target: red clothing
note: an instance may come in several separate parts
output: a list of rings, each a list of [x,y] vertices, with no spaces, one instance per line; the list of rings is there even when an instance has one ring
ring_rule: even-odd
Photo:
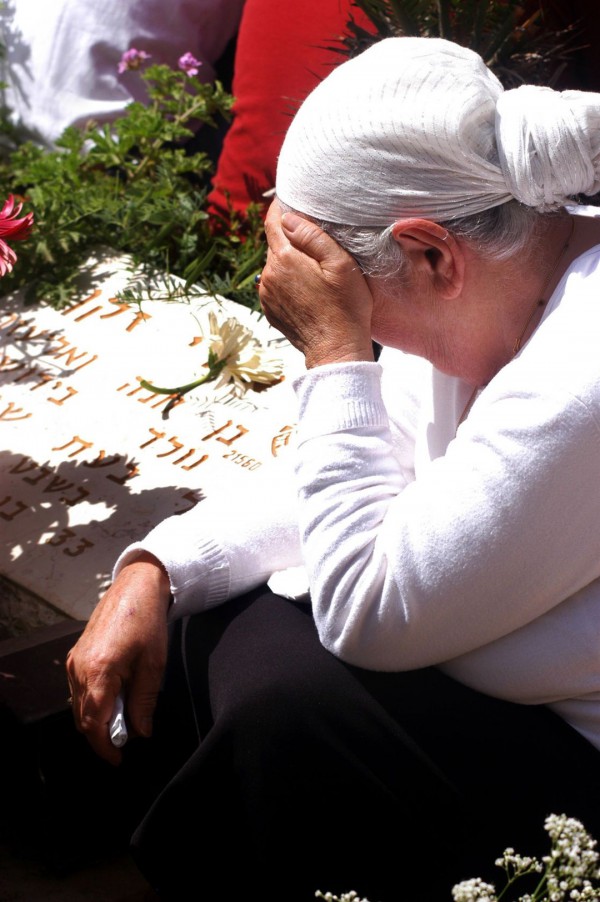
[[[373,30],[373,24],[348,0],[301,0],[288,4],[273,0],[246,0],[238,37],[232,92],[236,99],[233,122],[225,138],[209,200],[214,212],[227,212],[227,194],[233,207],[242,211],[252,201],[263,201],[262,193],[274,187],[277,157],[288,126],[302,100],[334,67],[346,59],[340,39],[351,16],[365,29]]]

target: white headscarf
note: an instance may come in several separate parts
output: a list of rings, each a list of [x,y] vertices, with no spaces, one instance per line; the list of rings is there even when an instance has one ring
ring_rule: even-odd
[[[385,39],[333,71],[306,99],[295,117],[286,136],[278,162],[276,195],[292,208],[319,219],[355,226],[385,226],[414,214],[443,222],[479,212],[514,199],[544,212],[568,204],[574,194],[595,194],[600,188],[600,94],[575,91],[556,92],[549,88],[528,86],[506,91],[477,53],[443,39],[402,37]]]

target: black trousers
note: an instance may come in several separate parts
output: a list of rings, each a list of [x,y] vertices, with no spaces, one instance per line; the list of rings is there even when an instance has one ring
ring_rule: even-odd
[[[285,600],[262,589],[210,612],[187,620],[172,655],[158,718],[157,743],[164,743],[172,771],[134,836],[131,848],[141,870],[165,900],[308,902],[318,889],[339,894],[353,889],[373,902],[442,902],[450,899],[453,883],[477,875],[504,884],[493,860],[510,844],[523,854],[544,854],[548,847],[542,821],[550,812],[578,817],[592,833],[600,834],[600,758],[596,749],[544,707],[522,706],[493,699],[464,687],[433,668],[405,673],[377,673],[345,665],[321,647],[308,607]]]

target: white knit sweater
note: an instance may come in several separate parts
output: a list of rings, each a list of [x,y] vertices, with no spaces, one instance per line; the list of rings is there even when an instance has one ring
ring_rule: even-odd
[[[456,679],[489,694],[524,703],[547,703],[600,749],[600,250],[598,246],[575,261],[557,288],[532,339],[478,396],[465,421],[457,426],[472,389],[462,381],[436,372],[429,363],[386,348],[379,363],[336,364],[313,369],[296,382],[301,415],[294,484],[282,470],[266,478],[233,514],[227,495],[201,503],[187,515],[162,522],[140,545],[130,546],[118,566],[132,559],[141,546],[162,560],[171,576],[175,616],[208,608],[263,582],[276,570],[306,564],[316,624],[325,647],[345,660],[375,670],[404,670],[435,664]]]

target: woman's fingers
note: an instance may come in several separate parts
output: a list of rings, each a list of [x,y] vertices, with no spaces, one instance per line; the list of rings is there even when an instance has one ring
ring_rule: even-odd
[[[317,225],[293,212],[287,211],[282,214],[279,204],[276,200],[271,206],[266,217],[265,228],[270,251],[276,256],[289,252],[290,246],[318,264],[323,268],[345,267],[350,271],[359,269],[349,254]]]
[[[166,630],[164,635],[158,635],[155,640],[147,646],[138,666],[133,673],[127,689],[127,710],[129,722],[133,733],[147,738],[151,737],[153,726],[153,718],[166,663]]]
[[[259,291],[262,308],[269,322],[286,336],[304,355],[308,367],[335,362],[372,359],[371,329],[372,299],[367,283],[354,259],[316,224],[294,213],[286,212],[283,217],[276,201],[269,210],[266,225],[269,248],[266,265],[261,275]]]
[[[152,728],[151,722],[166,660],[167,638],[166,616],[170,592],[168,578],[157,560],[148,556],[125,567],[96,608],[83,634],[69,654],[67,661],[67,674],[72,695],[73,713],[76,725],[99,755],[114,764],[120,763],[121,753],[110,742],[109,729],[117,695],[124,691],[126,715],[134,735],[150,736]]]
[[[72,698],[72,710],[76,728],[85,735],[95,752],[101,757],[113,764],[120,763],[121,753],[110,742],[108,726],[111,717],[115,699],[121,687],[121,681],[117,675],[111,676],[106,665],[96,658],[91,658],[84,663],[87,654],[85,634],[70,652],[67,661],[67,672]]]

